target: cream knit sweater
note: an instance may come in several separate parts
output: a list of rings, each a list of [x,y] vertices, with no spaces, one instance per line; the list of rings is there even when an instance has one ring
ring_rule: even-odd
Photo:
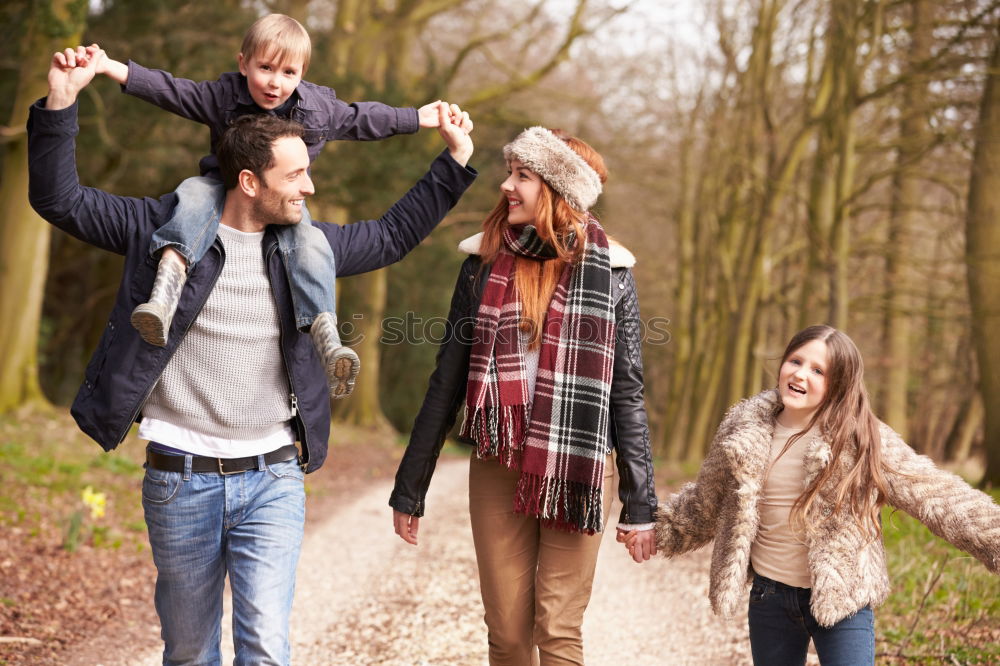
[[[202,310],[190,328],[143,407],[143,415],[209,435],[234,439],[257,439],[279,431],[292,416],[289,385],[281,353],[279,319],[262,253],[263,232],[245,233],[220,225],[218,234],[225,250],[225,262],[220,275]]]

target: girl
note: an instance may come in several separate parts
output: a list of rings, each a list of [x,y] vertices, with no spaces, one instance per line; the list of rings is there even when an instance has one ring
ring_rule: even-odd
[[[586,143],[557,131],[533,126],[504,148],[510,176],[501,185],[501,199],[484,223],[484,231],[459,245],[471,255],[463,264],[452,301],[447,332],[390,499],[396,534],[415,546],[427,490],[440,448],[460,406],[465,407],[460,439],[473,446],[469,482],[470,513],[487,626],[490,664],[530,664],[536,645],[541,664],[583,664],[581,630],[614,481],[612,451],[616,452],[623,507],[618,526],[633,533],[632,558],[642,562],[655,552],[652,524],[656,503],[643,392],[637,297],[630,269],[635,259],[622,246],[609,242],[598,221],[588,214],[607,176],[601,156]]]
[[[823,665],[874,663],[874,608],[885,600],[890,589],[881,537],[880,508],[887,503],[920,519],[937,535],[979,559],[993,572],[1000,572],[1000,506],[953,474],[937,469],[928,457],[917,455],[899,436],[872,414],[863,380],[863,365],[859,351],[848,335],[828,326],[812,326],[793,336],[782,357],[777,390],[768,390],[732,406],[721,424],[696,481],[669,498],[657,511],[656,546],[667,557],[690,551],[715,540],[708,593],[716,614],[735,614],[750,581],[749,630],[754,664],[783,665],[804,664],[810,637]]]

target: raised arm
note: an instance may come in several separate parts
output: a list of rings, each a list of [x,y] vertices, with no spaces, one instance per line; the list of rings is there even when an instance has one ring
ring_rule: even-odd
[[[971,487],[957,475],[938,469],[928,457],[916,454],[893,430],[883,424],[881,428],[888,502],[918,519],[935,534],[978,559],[992,572],[1000,574],[1000,507],[990,496]]]
[[[42,218],[87,243],[121,254],[125,252],[130,238],[135,237],[136,230],[153,224],[162,202],[151,199],[137,199],[112,195],[97,189],[80,186],[75,155],[75,138],[79,131],[76,102],[78,94],[93,78],[104,53],[96,45],[67,50],[54,54],[48,75],[49,95],[31,106],[28,123],[29,196],[30,204]]]
[[[335,255],[338,276],[346,276],[378,269],[398,261],[423,240],[452,208],[476,176],[476,171],[466,166],[473,151],[473,143],[466,130],[472,126],[466,113],[459,112],[459,123],[452,122],[453,112],[449,111],[448,105],[440,103],[439,110],[442,125],[437,129],[449,147],[431,165],[430,170],[395,204],[378,220],[353,223],[342,227],[329,224],[314,224],[327,236]]]

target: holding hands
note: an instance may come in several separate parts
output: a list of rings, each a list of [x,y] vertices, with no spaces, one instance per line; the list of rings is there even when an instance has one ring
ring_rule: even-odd
[[[438,100],[427,104],[418,109],[418,114],[419,126],[422,128],[436,128],[440,127],[439,107],[443,103],[447,108],[452,124],[465,126],[464,123],[467,123],[466,133],[471,132],[473,128],[471,121],[467,112],[463,112],[457,104],[450,104]]]
[[[640,563],[650,559],[657,551],[656,547],[655,530],[640,530],[626,531],[620,529],[617,530],[616,539],[619,543],[623,543],[635,562]]]
[[[53,55],[48,75],[49,93],[46,103],[46,108],[55,110],[71,106],[75,101],[79,92],[89,84],[96,74],[105,56],[104,52],[96,43],[86,47],[68,48]]]
[[[439,133],[445,141],[453,159],[461,165],[466,166],[473,152],[473,142],[469,135],[473,128],[473,124],[467,112],[463,112],[457,105],[439,101],[427,106],[434,106],[437,113],[437,128]],[[428,107],[423,107],[422,111]]]

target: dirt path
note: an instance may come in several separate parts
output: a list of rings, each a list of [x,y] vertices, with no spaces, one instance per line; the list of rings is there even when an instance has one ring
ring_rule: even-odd
[[[413,549],[392,534],[387,503],[392,481],[374,482],[367,491],[325,521],[315,522],[307,532],[300,564],[292,624],[293,662],[300,665],[485,665],[485,635],[467,507],[467,463],[459,459],[441,462],[428,498],[429,515],[421,525],[421,545]],[[706,599],[708,551],[671,561],[658,558],[640,566],[634,563],[610,535],[604,539],[592,601],[583,629],[589,666],[700,664],[738,665],[750,663],[744,620],[725,623],[712,616]],[[102,666],[159,664],[159,648],[153,648],[124,660],[106,660]],[[223,639],[225,663],[232,661],[231,639],[227,628]]]

